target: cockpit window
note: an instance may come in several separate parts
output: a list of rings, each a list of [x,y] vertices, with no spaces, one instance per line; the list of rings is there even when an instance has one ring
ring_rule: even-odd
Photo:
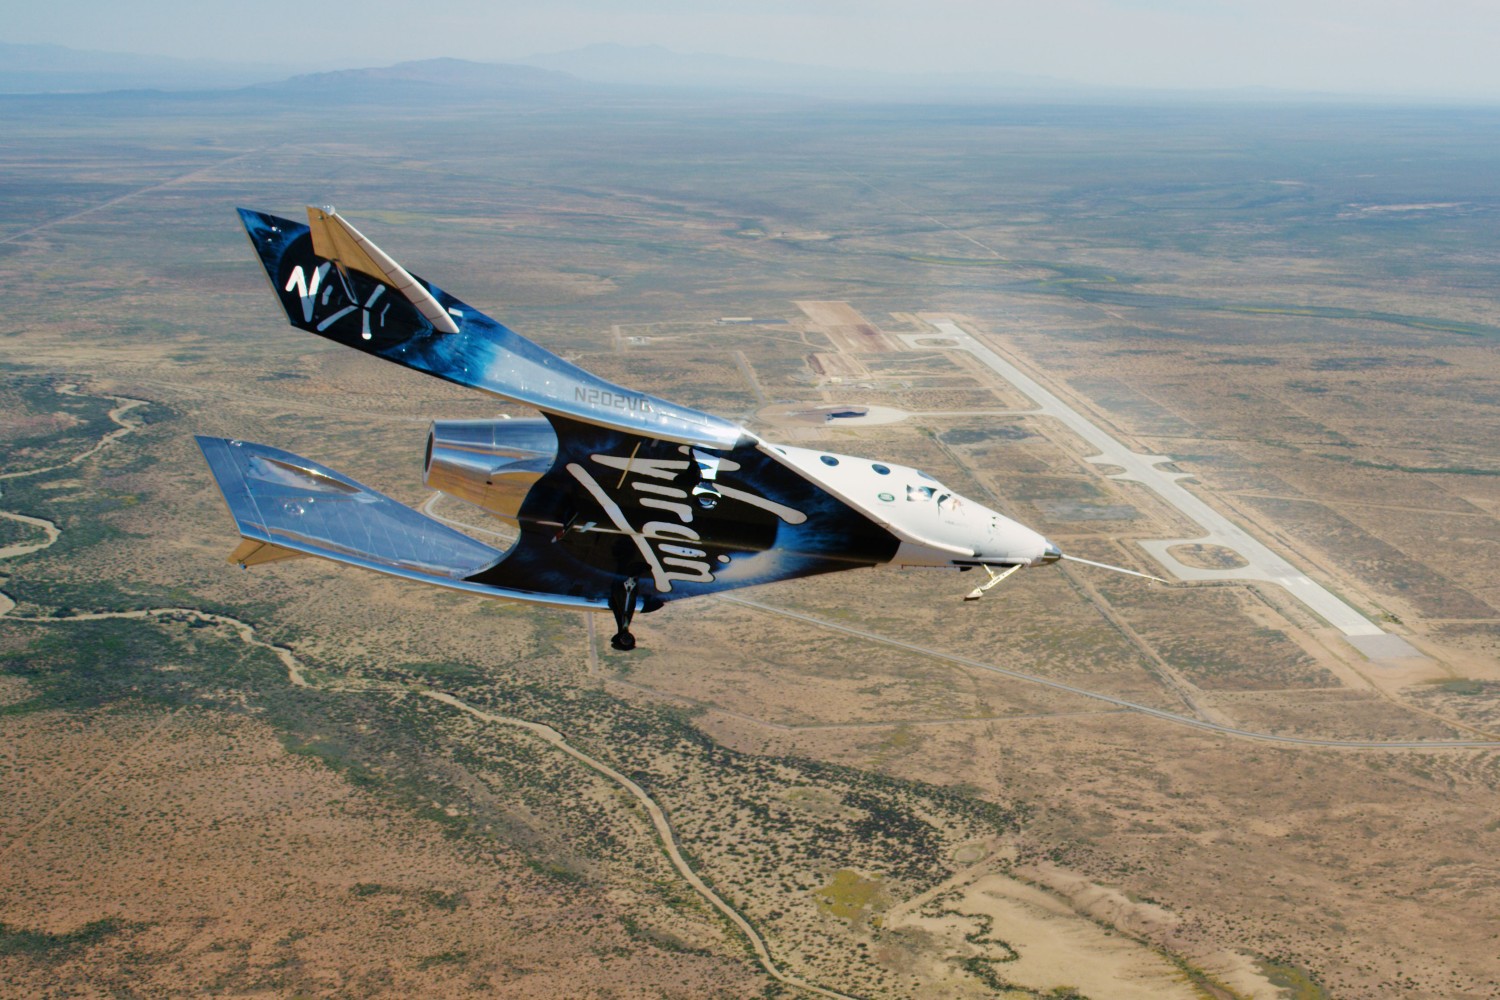
[[[936,482],[934,478],[924,472],[920,470],[916,470],[916,474],[920,477],[929,481]]]
[[[906,500],[913,502],[920,500],[929,500],[933,498],[937,491],[934,487],[906,485]]]
[[[890,475],[890,470],[887,466],[880,464],[872,464],[872,468],[877,474],[884,475]]]

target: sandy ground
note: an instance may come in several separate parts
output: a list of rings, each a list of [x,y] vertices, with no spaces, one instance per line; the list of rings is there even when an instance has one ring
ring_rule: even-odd
[[[559,885],[530,871],[520,856],[500,846],[482,854],[463,848],[434,826],[387,807],[314,762],[287,754],[268,727],[249,719],[212,712],[170,714],[24,715],[4,720],[0,772],[12,793],[0,799],[0,921],[11,928],[65,935],[98,920],[121,920],[121,929],[92,946],[48,955],[0,954],[0,996],[105,996],[124,990],[157,996],[201,994],[348,997],[686,997],[756,995],[766,980],[756,972],[719,959],[640,947],[618,922],[618,908],[589,891]]]
[[[956,957],[996,955],[995,972],[1008,982],[1043,993],[1071,986],[1087,996],[1123,1000],[1194,1000],[1199,996],[1172,963],[1147,945],[1081,917],[1060,898],[1041,889],[1002,875],[986,874],[968,881],[961,879],[889,912],[883,924],[889,929],[916,928],[935,936]],[[988,936],[1004,942],[1018,956],[1010,960],[1005,948],[971,943],[964,938],[981,930],[980,914],[994,920]]]

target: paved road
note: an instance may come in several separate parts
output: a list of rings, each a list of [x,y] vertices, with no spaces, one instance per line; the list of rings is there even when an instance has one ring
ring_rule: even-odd
[[[1093,464],[1115,466],[1123,470],[1109,478],[1142,484],[1204,529],[1202,535],[1196,538],[1140,541],[1140,545],[1181,580],[1251,580],[1277,584],[1338,630],[1360,651],[1373,659],[1421,655],[1403,639],[1386,632],[1177,482],[1190,476],[1158,468],[1172,460],[1170,456],[1141,454],[1133,451],[952,321],[938,320],[931,323],[941,336],[954,342],[951,348],[967,351],[1037,403],[1038,412],[1057,419],[1099,452],[1086,460]],[[1214,544],[1237,552],[1248,565],[1235,569],[1211,570],[1187,566],[1170,554],[1169,548],[1184,543]],[[933,347],[931,335],[902,335],[911,346]]]
[[[65,215],[53,218],[0,239],[0,244],[15,242],[25,237],[52,227],[110,207],[132,198],[179,184],[235,162],[262,153],[264,149],[255,149],[223,159],[169,179],[130,191],[96,204]]]

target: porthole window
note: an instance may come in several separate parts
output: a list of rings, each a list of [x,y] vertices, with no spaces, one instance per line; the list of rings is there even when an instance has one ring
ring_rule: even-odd
[[[825,454],[819,457],[822,463],[830,467],[839,465],[839,461],[835,456]]]
[[[877,474],[884,475],[890,475],[890,470],[887,466],[880,464],[873,464],[872,467]]]

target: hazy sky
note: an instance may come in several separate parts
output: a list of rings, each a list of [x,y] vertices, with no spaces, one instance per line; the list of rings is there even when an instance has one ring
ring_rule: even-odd
[[[1500,98],[1500,3],[1490,0],[739,0],[426,0],[322,0],[300,3],[209,0],[51,0],[13,5],[0,29],[0,40],[106,50],[289,64],[299,69],[344,68],[447,55],[483,61],[501,61],[596,43],[658,44],[683,52],[707,52],[839,67],[901,71],[1010,71],[1088,83],[1183,88],[1259,86],[1344,92]]]

